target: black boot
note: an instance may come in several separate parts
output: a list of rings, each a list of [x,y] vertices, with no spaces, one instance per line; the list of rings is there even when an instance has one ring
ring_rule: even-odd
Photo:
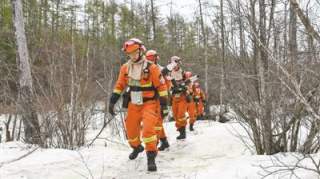
[[[156,155],[157,155],[156,151],[148,151],[147,154],[147,161],[148,171],[157,171],[157,167],[155,161]]]
[[[204,120],[202,113],[201,115],[199,115],[197,116],[197,120]]]
[[[200,120],[204,120],[204,117],[202,113],[200,116]]]
[[[169,144],[166,137],[164,138],[160,138],[161,145],[160,146],[158,149],[160,151],[162,151],[166,149],[167,148],[169,148]]]
[[[138,146],[134,148],[133,149],[132,153],[130,153],[129,158],[131,160],[135,159],[135,157],[136,159],[139,153],[144,151],[144,147],[141,145]]]
[[[189,126],[189,130],[192,131],[194,131],[193,124],[190,124]]]
[[[185,127],[182,127],[177,130],[180,132],[180,135],[175,138],[179,140],[181,139],[185,139],[186,137],[186,132]]]

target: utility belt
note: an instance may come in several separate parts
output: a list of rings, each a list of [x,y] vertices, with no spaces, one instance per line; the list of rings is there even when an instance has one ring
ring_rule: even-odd
[[[176,85],[178,86],[174,86],[172,89],[172,95],[175,97],[180,97],[181,95],[186,93],[187,89],[187,87],[183,85]]]
[[[186,96],[186,92],[184,91],[180,91],[182,92],[174,92],[172,93],[172,97],[174,97],[178,98],[184,96]]]
[[[147,102],[150,101],[159,99],[159,95],[155,87],[154,86],[148,87],[133,86],[129,86],[123,95],[123,101],[122,108],[128,108],[129,102],[133,103],[131,104],[142,105]],[[152,97],[143,97],[143,92],[145,92],[146,91],[154,91],[154,96]]]

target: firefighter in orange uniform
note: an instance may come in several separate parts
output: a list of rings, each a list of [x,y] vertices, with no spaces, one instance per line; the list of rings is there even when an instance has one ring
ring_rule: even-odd
[[[193,82],[191,81],[192,73],[193,72],[187,71],[184,74],[185,80],[186,85],[187,83],[188,90],[187,88],[187,93],[188,93],[190,98],[188,100],[187,107],[187,111],[189,115],[189,129],[190,131],[194,131],[194,129],[193,127],[196,120],[197,114],[195,101],[194,103],[194,91]]]
[[[157,133],[158,138],[160,141],[160,146],[157,150],[162,151],[169,147],[169,145],[163,124],[163,118],[160,114],[159,116],[159,119],[156,125],[155,129]],[[146,53],[146,59],[155,64],[156,64],[161,71],[164,71],[164,67],[160,66],[158,62],[160,58],[158,54],[155,50],[148,50]],[[168,92],[171,86],[171,81],[166,78],[166,75],[163,74],[167,88],[167,90]],[[158,108],[160,108],[160,101],[158,101]]]
[[[175,61],[178,65],[173,69],[171,73],[172,83],[171,94],[172,92],[172,108],[173,116],[175,120],[175,125],[179,134],[179,136],[175,137],[179,140],[187,138],[186,137],[186,132],[187,118],[186,114],[187,110],[187,98],[190,98],[188,93],[187,92],[187,87],[185,83],[184,82],[184,73],[180,66],[181,64],[181,58],[177,56],[173,56],[172,58],[171,56],[171,62]]]
[[[137,157],[139,153],[143,152],[145,148],[141,145],[140,134],[142,129],[142,139],[145,145],[147,157],[147,163],[148,171],[157,171],[155,160],[157,153],[157,137],[155,129],[160,113],[164,116],[168,114],[167,105],[167,88],[159,68],[154,64],[148,62],[143,54],[145,50],[143,43],[138,39],[134,38],[125,42],[123,46],[123,50],[130,58],[128,62],[121,66],[119,75],[110,99],[109,113],[114,116],[115,114],[114,107],[122,92],[127,88],[129,89],[130,101],[128,105],[128,110],[125,125],[127,133],[128,142],[133,149],[128,158],[132,160]],[[160,109],[158,105],[158,100],[160,103]]]
[[[196,104],[197,110],[197,119],[199,120],[203,120],[204,118],[204,105],[206,104],[206,100],[205,95],[203,91],[200,86],[200,83],[199,82],[195,82],[194,86],[195,90],[194,88],[195,95],[194,96],[194,100]]]

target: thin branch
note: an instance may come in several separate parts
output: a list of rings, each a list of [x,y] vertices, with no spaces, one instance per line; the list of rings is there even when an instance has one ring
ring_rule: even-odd
[[[30,155],[34,152],[40,148],[41,147],[37,147],[35,148],[34,149],[30,151],[25,154],[24,154],[21,156],[17,158],[6,161],[0,163],[0,169],[3,165],[12,163],[20,160]]]

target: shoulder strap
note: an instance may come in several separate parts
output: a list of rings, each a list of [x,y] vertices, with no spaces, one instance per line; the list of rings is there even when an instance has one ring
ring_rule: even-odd
[[[152,63],[148,61],[147,60],[147,64],[145,68],[143,69],[144,73],[149,73],[150,71],[150,66],[154,63]]]

